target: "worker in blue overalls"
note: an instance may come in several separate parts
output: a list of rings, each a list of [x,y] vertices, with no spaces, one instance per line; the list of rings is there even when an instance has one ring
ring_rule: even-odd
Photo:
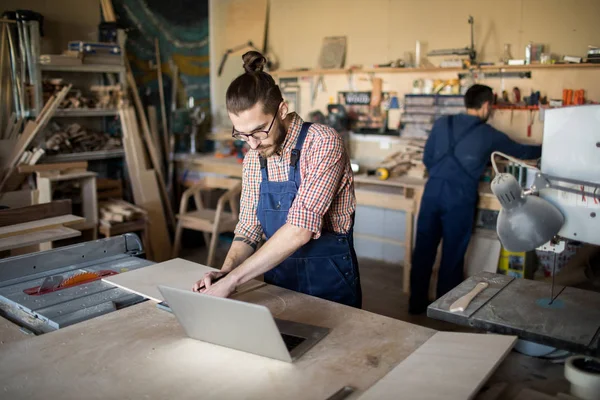
[[[233,125],[232,137],[247,142],[250,148],[244,159],[239,218],[232,245],[220,271],[208,273],[192,287],[194,291],[226,298],[240,285],[262,274],[267,283],[354,307],[361,307],[362,297],[357,260],[352,237],[356,204],[351,166],[341,137],[332,127],[304,122],[296,113],[289,112],[279,88],[272,77],[262,70],[266,60],[259,52],[251,51],[243,55],[245,72],[231,83],[226,94],[227,110]],[[262,247],[257,248],[263,237],[267,239]]]
[[[506,135],[486,123],[492,112],[494,95],[490,87],[477,84],[469,88],[464,97],[466,113],[441,117],[435,123],[425,146],[423,161],[429,173],[422,199],[417,224],[416,241],[413,255],[410,279],[410,292],[409,313],[418,314],[425,312],[429,303],[428,296],[431,274],[440,240],[442,240],[442,254],[437,285],[437,299],[462,282],[464,258],[471,236],[477,207],[479,179],[489,161],[492,152],[497,151],[522,159],[535,159],[541,157],[541,146],[522,145],[513,141]]]

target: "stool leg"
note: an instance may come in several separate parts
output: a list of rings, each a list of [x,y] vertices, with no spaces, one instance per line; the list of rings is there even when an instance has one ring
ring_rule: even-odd
[[[218,231],[215,229],[212,234],[211,237],[207,262],[207,266],[212,266],[213,260],[218,238]]]
[[[179,253],[180,247],[181,238],[183,227],[181,226],[181,222],[178,222],[177,225],[174,243],[173,250],[173,258],[177,258]]]

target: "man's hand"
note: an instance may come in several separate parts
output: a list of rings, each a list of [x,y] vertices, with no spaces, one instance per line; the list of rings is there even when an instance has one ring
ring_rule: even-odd
[[[211,287],[217,281],[225,276],[229,272],[219,271],[213,271],[206,273],[202,279],[196,282],[191,291],[199,292],[203,292]]]
[[[202,289],[200,289],[200,293],[206,294],[212,296],[225,298],[230,296],[236,289],[236,285],[234,281],[231,276],[226,276],[217,282],[213,282],[209,287],[205,287]]]

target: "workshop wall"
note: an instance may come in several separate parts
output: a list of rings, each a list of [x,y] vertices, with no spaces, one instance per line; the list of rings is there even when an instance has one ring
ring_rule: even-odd
[[[279,69],[315,68],[324,36],[343,35],[348,37],[346,66],[361,65],[366,67],[398,59],[414,57],[416,39],[421,41],[421,55],[430,50],[463,47],[470,44],[469,15],[474,17],[475,44],[479,61],[498,62],[503,55],[505,43],[510,44],[513,58],[524,58],[524,47],[530,41],[544,44],[553,54],[585,56],[588,45],[599,45],[600,27],[594,19],[600,14],[600,0],[513,0],[493,1],[483,0],[303,0],[270,0],[268,47],[279,62]],[[216,126],[229,124],[224,105],[225,93],[228,85],[241,71],[241,55],[250,48],[244,48],[229,56],[220,78],[216,71],[225,51],[250,40],[262,50],[267,9],[267,0],[210,0],[211,37],[211,87]],[[525,96],[534,88],[550,98],[562,98],[562,88],[584,88],[588,99],[600,101],[600,70],[532,70],[532,79],[483,79],[479,81],[492,87],[499,93],[517,86]],[[326,90],[318,92],[313,103],[310,94],[313,77],[300,78],[301,89],[298,111],[304,118],[313,110],[325,112],[327,104],[342,90],[372,90],[368,74],[355,74],[350,81],[346,75],[324,75]],[[521,142],[540,143],[544,126],[539,113],[498,111],[491,123]],[[400,98],[410,92],[415,79],[450,79],[458,77],[456,72],[437,72],[377,74],[383,78],[383,91],[397,91]],[[367,164],[395,151],[394,139],[363,138],[356,136],[351,140],[352,156]],[[432,57],[428,61],[436,65],[445,57]],[[527,137],[527,128],[533,118],[531,137]]]
[[[530,41],[546,44],[553,53],[562,54],[584,55],[589,44],[598,45],[597,41],[600,36],[600,27],[597,23],[597,17],[600,13],[600,2],[596,0],[450,0],[305,0],[301,1],[285,0],[271,0],[271,22],[269,39],[274,52],[280,59],[282,69],[316,66],[323,37],[328,36],[343,35],[348,37],[347,65],[360,64],[366,66],[376,63],[384,63],[404,57],[407,52],[414,52],[416,39],[422,42],[422,55],[433,49],[460,48],[470,44],[470,32],[467,20],[469,15],[474,16],[475,45],[481,60],[497,62],[502,56],[505,43],[510,43],[513,57],[524,58],[524,46]]]
[[[69,41],[74,40],[97,40],[98,25],[101,19],[100,5],[98,0],[58,0],[1,0],[0,5],[0,12],[13,11],[19,9],[36,11],[44,16],[44,36],[41,41],[41,52],[58,54],[65,50]]]

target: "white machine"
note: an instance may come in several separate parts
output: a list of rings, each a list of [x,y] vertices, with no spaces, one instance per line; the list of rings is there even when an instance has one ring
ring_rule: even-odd
[[[508,250],[525,251],[539,249],[560,252],[564,249],[564,238],[591,244],[600,245],[600,104],[546,110],[544,128],[541,166],[530,189],[524,192],[510,174],[498,174],[492,183],[492,190],[499,200],[503,207],[498,218],[497,230],[500,240]],[[504,155],[513,161],[520,163],[519,161]]]

